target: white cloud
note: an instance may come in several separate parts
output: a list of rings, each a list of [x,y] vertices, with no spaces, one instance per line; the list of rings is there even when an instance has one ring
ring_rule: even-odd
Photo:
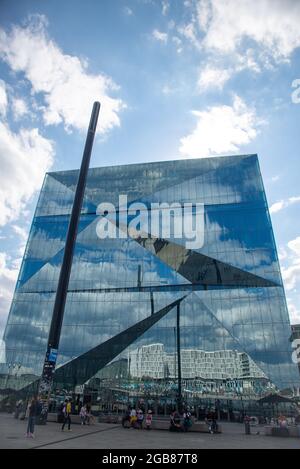
[[[123,10],[125,14],[125,15],[130,16],[134,15],[133,14],[133,11],[130,7],[126,6],[123,8]]]
[[[287,302],[291,323],[300,323],[300,303],[299,299],[300,277],[300,235],[294,239],[288,242],[286,246],[279,248],[279,256],[281,267],[282,276],[286,292],[287,292]]]
[[[167,0],[162,0],[162,13],[165,17],[169,11],[170,5],[169,1]]]
[[[288,246],[300,259],[300,236],[295,239],[288,242]]]
[[[280,262],[281,262],[285,261],[288,257],[288,253],[287,253],[286,249],[281,246],[280,248],[279,246],[278,254],[278,258]]]
[[[10,258],[6,253],[2,252],[0,252],[0,276],[5,278],[10,282],[14,282],[17,280],[19,265],[14,263],[10,269],[8,266],[8,264],[11,259]]]
[[[215,83],[217,89],[221,89],[228,78],[228,73],[232,75],[247,70],[258,73],[265,69],[273,69],[280,63],[289,61],[294,51],[300,47],[300,2],[293,0],[260,0],[256,3],[252,0],[194,0],[185,2],[186,12],[189,17],[186,22],[177,26],[178,33],[195,47],[201,54],[205,54],[206,63],[209,63],[207,73],[203,72],[200,76],[200,84],[204,85],[208,83],[207,88],[212,88]],[[217,68],[220,75],[221,85],[212,75],[210,79],[209,69]],[[201,86],[201,90],[205,90],[205,86]]]
[[[273,204],[272,205],[269,210],[271,214],[276,213],[280,211],[284,208],[284,202],[283,200],[278,202],[277,202]]]
[[[178,26],[178,32],[185,38],[192,43],[195,47],[200,49],[201,47],[201,41],[198,37],[197,31],[193,22],[190,23],[183,26]]]
[[[168,41],[168,34],[160,31],[156,29],[154,29],[152,33],[153,38],[157,40],[158,41],[165,43]]]
[[[0,122],[0,132],[1,136],[0,143],[1,164],[0,181],[0,226],[4,225],[8,222],[16,219],[32,196],[34,192],[40,189],[45,172],[50,169],[53,162],[54,154],[53,142],[41,136],[38,129],[22,129],[17,133],[12,132],[6,123]]]
[[[261,124],[257,117],[254,109],[248,108],[242,99],[235,95],[232,106],[225,105],[217,106],[213,106],[204,111],[192,111],[197,119],[197,123],[196,127],[192,133],[181,139],[180,151],[183,155],[191,157],[204,157],[216,155],[224,153],[235,153],[239,150],[240,146],[248,144],[256,137],[257,133],[256,127]]]
[[[231,71],[240,72],[246,69],[250,70],[253,72],[257,73],[261,72],[262,68],[257,61],[255,50],[252,48],[247,48],[247,49],[238,54],[232,58],[234,66],[234,70]],[[265,68],[272,68],[270,61],[265,57],[263,57],[264,64],[263,64]]]
[[[199,77],[197,85],[200,93],[210,88],[216,88],[222,90],[225,84],[230,78],[232,74],[232,70],[228,69],[222,69],[214,67],[208,64],[205,68],[200,70]]]
[[[14,98],[12,102],[12,107],[14,118],[17,120],[24,116],[25,115],[29,113],[28,108],[26,103],[24,99],[18,98]]]
[[[167,84],[165,85],[164,85],[162,89],[162,93],[166,95],[169,95],[173,93],[173,88]]]
[[[172,42],[174,43],[177,48],[177,53],[179,53],[180,54],[183,50],[182,45],[182,41],[179,37],[175,36],[172,37]]]
[[[24,253],[28,237],[28,227],[25,228],[25,227],[18,225],[13,225],[11,226],[14,232],[19,238],[20,241],[18,249],[18,254],[23,258]]]
[[[13,294],[19,270],[20,260],[12,262],[9,256],[5,252],[0,252],[0,339],[2,336],[10,306],[11,301]]]
[[[287,298],[287,304],[290,318],[291,324],[299,324],[300,322],[300,310],[295,304],[293,300],[289,298]]]
[[[287,243],[287,249],[284,250],[285,255],[282,259],[283,266],[282,267],[282,276],[284,281],[285,287],[287,291],[291,291],[295,289],[299,285],[300,281],[300,236],[292,240]]]
[[[19,237],[22,242],[26,242],[26,241],[28,237],[28,230],[21,226],[17,225],[12,225],[12,228],[14,231]]]
[[[272,214],[277,213],[282,210],[290,206],[300,202],[300,196],[296,196],[298,197],[291,197],[285,200],[282,200],[275,203],[270,207],[270,213]]]
[[[289,291],[295,289],[296,286],[300,279],[300,258],[294,260],[291,266],[285,267],[282,268],[282,274],[286,290]]]
[[[2,80],[0,80],[0,115],[5,116],[6,114],[8,102],[6,89],[6,85],[4,81]]]
[[[14,26],[9,33],[0,28],[0,56],[11,68],[15,72],[22,72],[31,84],[33,93],[42,93],[45,104],[42,108],[44,121],[47,125],[63,123],[67,129],[74,128],[82,130],[86,130],[90,115],[92,104],[95,100],[101,101],[101,116],[99,120],[98,131],[105,132],[116,126],[120,125],[119,113],[124,106],[121,100],[111,97],[109,93],[115,92],[118,88],[111,79],[103,74],[94,75],[87,72],[87,62],[75,56],[65,54],[54,41],[47,36],[46,23],[44,16],[33,16],[26,27]]]
[[[244,47],[243,41],[249,39],[255,42],[264,52],[278,61],[289,58],[295,49],[300,46],[300,31],[299,27],[300,17],[300,2],[293,0],[261,0],[257,3],[250,0],[202,0],[197,3],[197,8],[199,29],[206,34],[201,44],[207,49],[217,51],[223,53],[231,53]]]

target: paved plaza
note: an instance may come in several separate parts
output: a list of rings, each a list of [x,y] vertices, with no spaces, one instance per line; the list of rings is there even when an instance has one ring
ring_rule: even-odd
[[[40,449],[128,449],[214,449],[218,448],[239,449],[263,448],[270,449],[300,449],[300,439],[294,438],[287,438],[267,437],[262,434],[248,436],[244,435],[244,426],[239,424],[222,424],[224,434],[214,435],[198,433],[175,434],[167,431],[153,430],[149,432],[145,430],[124,429],[118,424],[97,423],[90,426],[81,426],[75,423],[72,427],[72,432],[65,431],[61,433],[61,425],[54,423],[49,423],[45,426],[36,426],[36,434],[35,439],[29,439],[25,437],[27,422],[14,419],[11,414],[0,413],[0,448],[21,449],[27,449],[31,448]],[[254,428],[252,432],[263,431],[259,428]]]

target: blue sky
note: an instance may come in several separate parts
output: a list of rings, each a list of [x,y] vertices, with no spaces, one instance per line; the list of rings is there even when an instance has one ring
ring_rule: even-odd
[[[80,164],[86,129],[93,100],[99,99],[103,104],[92,158],[92,166],[245,153],[258,153],[273,223],[292,322],[300,322],[300,220],[299,153],[300,81],[300,2],[296,0],[155,0],[63,0],[1,0],[0,7],[0,322],[0,335],[4,326],[38,195],[45,171],[76,168]]]

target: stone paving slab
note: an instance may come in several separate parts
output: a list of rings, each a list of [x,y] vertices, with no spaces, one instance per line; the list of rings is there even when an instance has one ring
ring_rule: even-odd
[[[123,429],[120,425],[100,423],[88,426],[73,425],[71,434],[67,431],[61,433],[61,425],[56,423],[49,423],[45,426],[36,426],[36,438],[32,440],[25,437],[27,422],[16,420],[9,414],[0,414],[0,449],[6,448],[17,449],[21,448],[52,449],[156,449],[216,449],[220,448],[245,449],[263,448],[270,449],[300,449],[300,439],[292,438],[282,438],[268,437],[262,434],[246,436],[244,432],[244,425],[222,423],[224,433],[217,435],[190,433],[171,433],[167,431],[153,430],[149,431],[145,430]],[[252,432],[264,430],[256,428]]]
[[[13,418],[11,414],[6,414],[0,413],[0,448],[3,449],[23,448],[27,449],[48,445],[49,443],[62,442],[69,440],[73,438],[82,437],[88,438],[89,435],[96,431],[97,432],[105,430],[111,431],[116,425],[98,423],[90,426],[72,425],[70,433],[66,428],[63,433],[61,430],[61,424],[51,422],[44,426],[35,426],[35,439],[30,439],[26,437],[27,421],[21,421]],[[116,426],[120,429],[120,424]]]

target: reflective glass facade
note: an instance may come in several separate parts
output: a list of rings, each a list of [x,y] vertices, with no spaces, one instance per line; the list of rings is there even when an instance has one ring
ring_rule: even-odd
[[[120,389],[137,389],[140,393],[163,392],[171,394],[176,382],[176,301],[180,301],[182,372],[185,391],[191,395],[212,394],[222,395],[247,392],[257,395],[275,386],[281,389],[299,385],[299,371],[291,361],[290,326],[273,233],[257,157],[253,155],[245,155],[191,160],[182,160],[90,169],[85,194],[72,269],[58,358],[57,382],[64,385],[82,384],[95,375],[116,382]],[[17,366],[19,375],[39,376],[42,368],[68,223],[79,171],[49,172],[45,178],[34,217],[4,336],[7,366]],[[126,194],[129,202],[143,202],[147,207],[152,203],[204,203],[204,245],[198,249],[186,249],[184,239],[175,239],[171,232],[168,238],[147,240],[136,238],[98,239],[96,228],[99,218],[95,210],[100,202],[111,202],[118,208],[119,194]]]

